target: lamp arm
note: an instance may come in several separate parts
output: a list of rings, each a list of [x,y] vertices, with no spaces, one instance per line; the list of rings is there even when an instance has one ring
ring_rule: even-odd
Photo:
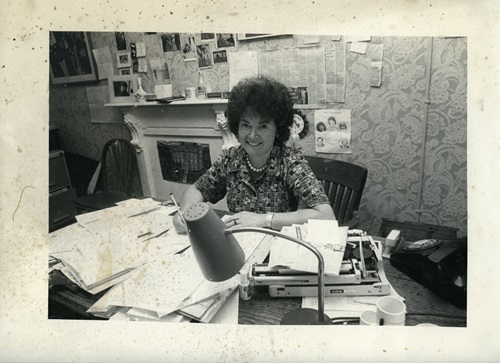
[[[268,234],[288,240],[296,243],[308,249],[315,254],[318,260],[318,318],[320,322],[324,321],[324,259],[318,249],[312,245],[301,240],[270,229],[261,228],[257,227],[239,227],[237,228],[227,229],[223,232],[226,234],[232,234],[240,232],[258,232]]]

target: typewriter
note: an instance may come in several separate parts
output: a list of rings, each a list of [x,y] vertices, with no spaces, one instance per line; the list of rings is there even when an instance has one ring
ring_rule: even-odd
[[[380,242],[374,240],[364,232],[357,230],[349,230],[343,260],[338,275],[324,275],[325,296],[341,296],[388,295],[390,291],[390,284],[387,279],[383,268],[382,249]],[[258,286],[268,286],[270,297],[313,297],[318,295],[318,278],[317,273],[313,273],[295,270],[287,266],[270,266],[266,264],[253,264],[249,276],[251,284]]]

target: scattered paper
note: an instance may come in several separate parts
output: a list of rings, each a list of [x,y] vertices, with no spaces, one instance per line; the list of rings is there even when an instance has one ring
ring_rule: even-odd
[[[368,44],[365,42],[352,42],[350,48],[350,52],[353,52],[361,54],[365,54],[367,49]]]
[[[130,199],[120,203],[114,207],[77,216],[77,223],[50,234],[50,259],[52,263],[52,269],[57,269],[81,288],[93,294],[100,292],[111,287],[88,311],[96,316],[121,320],[172,321],[186,321],[182,315],[187,315],[202,322],[209,322],[216,314],[237,287],[240,281],[238,275],[219,283],[209,281],[204,278],[191,248],[188,235],[176,233],[173,227],[172,216],[177,209],[172,205],[166,206],[150,198],[146,199]],[[247,257],[246,265],[262,262],[269,252],[272,236],[256,232],[245,232],[234,234]]]
[[[323,257],[325,264],[325,274],[339,275],[347,239],[347,227],[338,227],[337,221],[315,220],[309,220],[308,224],[287,226],[282,229],[281,233],[301,240],[309,243],[317,249]],[[316,273],[318,272],[318,259],[316,255],[306,247],[283,238],[277,237],[273,243],[271,250],[269,262],[269,266],[287,266],[294,270]]]
[[[113,63],[111,53],[109,47],[102,47],[104,48],[93,49],[93,54],[96,61],[97,68],[98,72],[99,80],[106,79],[111,75],[113,75]]]
[[[364,42],[369,41],[371,40],[371,36],[345,36],[344,41],[345,43],[352,42]]]
[[[319,105],[326,105],[327,101],[331,101],[327,97],[326,83],[327,73],[325,62],[325,51],[323,47],[311,46],[307,47],[279,49],[259,52],[258,59],[259,73],[273,77],[288,87],[303,87],[307,88],[308,96],[308,104],[315,105],[310,107],[319,107]]]
[[[257,75],[259,70],[258,67],[257,51],[249,51],[243,52],[228,52],[228,62],[232,65],[229,74],[229,91],[242,79],[247,77],[251,77]]]
[[[344,42],[334,42],[325,47],[325,58],[326,80],[326,92],[327,102],[345,102],[345,85],[346,63],[345,59],[346,45]]]
[[[305,35],[307,36],[303,36],[303,44],[318,44],[320,40],[320,36],[318,35]]]
[[[138,72],[145,73],[149,72],[148,71],[148,64],[146,59],[144,58],[139,58],[138,61]]]
[[[136,56],[139,57],[145,57],[146,55],[146,50],[145,43],[143,42],[139,42],[137,43],[136,44]]]
[[[86,87],[86,91],[92,123],[123,123],[123,114],[116,108],[110,107],[106,107],[105,104],[109,103],[109,89],[108,85],[103,86],[102,85],[98,86],[90,86]]]

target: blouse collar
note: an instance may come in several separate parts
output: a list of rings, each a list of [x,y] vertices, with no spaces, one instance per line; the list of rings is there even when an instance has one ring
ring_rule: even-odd
[[[271,175],[278,175],[280,170],[279,157],[281,153],[281,148],[275,145],[271,151],[267,164],[266,170],[266,174]],[[229,172],[237,172],[241,170],[241,166],[246,164],[247,152],[240,146],[238,146],[236,157],[234,158],[229,167]]]

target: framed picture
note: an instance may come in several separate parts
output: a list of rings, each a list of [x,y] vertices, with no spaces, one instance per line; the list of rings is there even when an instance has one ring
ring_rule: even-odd
[[[109,87],[110,103],[127,103],[136,102],[135,94],[138,88],[138,75],[129,74],[131,75],[109,76],[108,79]]]
[[[131,57],[131,53],[129,52],[121,52],[116,54],[117,60],[117,67],[120,68],[124,68],[131,67],[132,63]]]
[[[60,84],[80,82],[97,81],[97,73],[92,51],[90,36],[88,32],[82,32],[50,31],[49,35],[50,49],[49,53],[50,59],[50,75],[52,84]]]
[[[284,35],[288,35],[286,34],[271,34],[251,33],[246,33],[244,34],[238,34],[238,40],[248,40],[265,38],[274,37]]]

